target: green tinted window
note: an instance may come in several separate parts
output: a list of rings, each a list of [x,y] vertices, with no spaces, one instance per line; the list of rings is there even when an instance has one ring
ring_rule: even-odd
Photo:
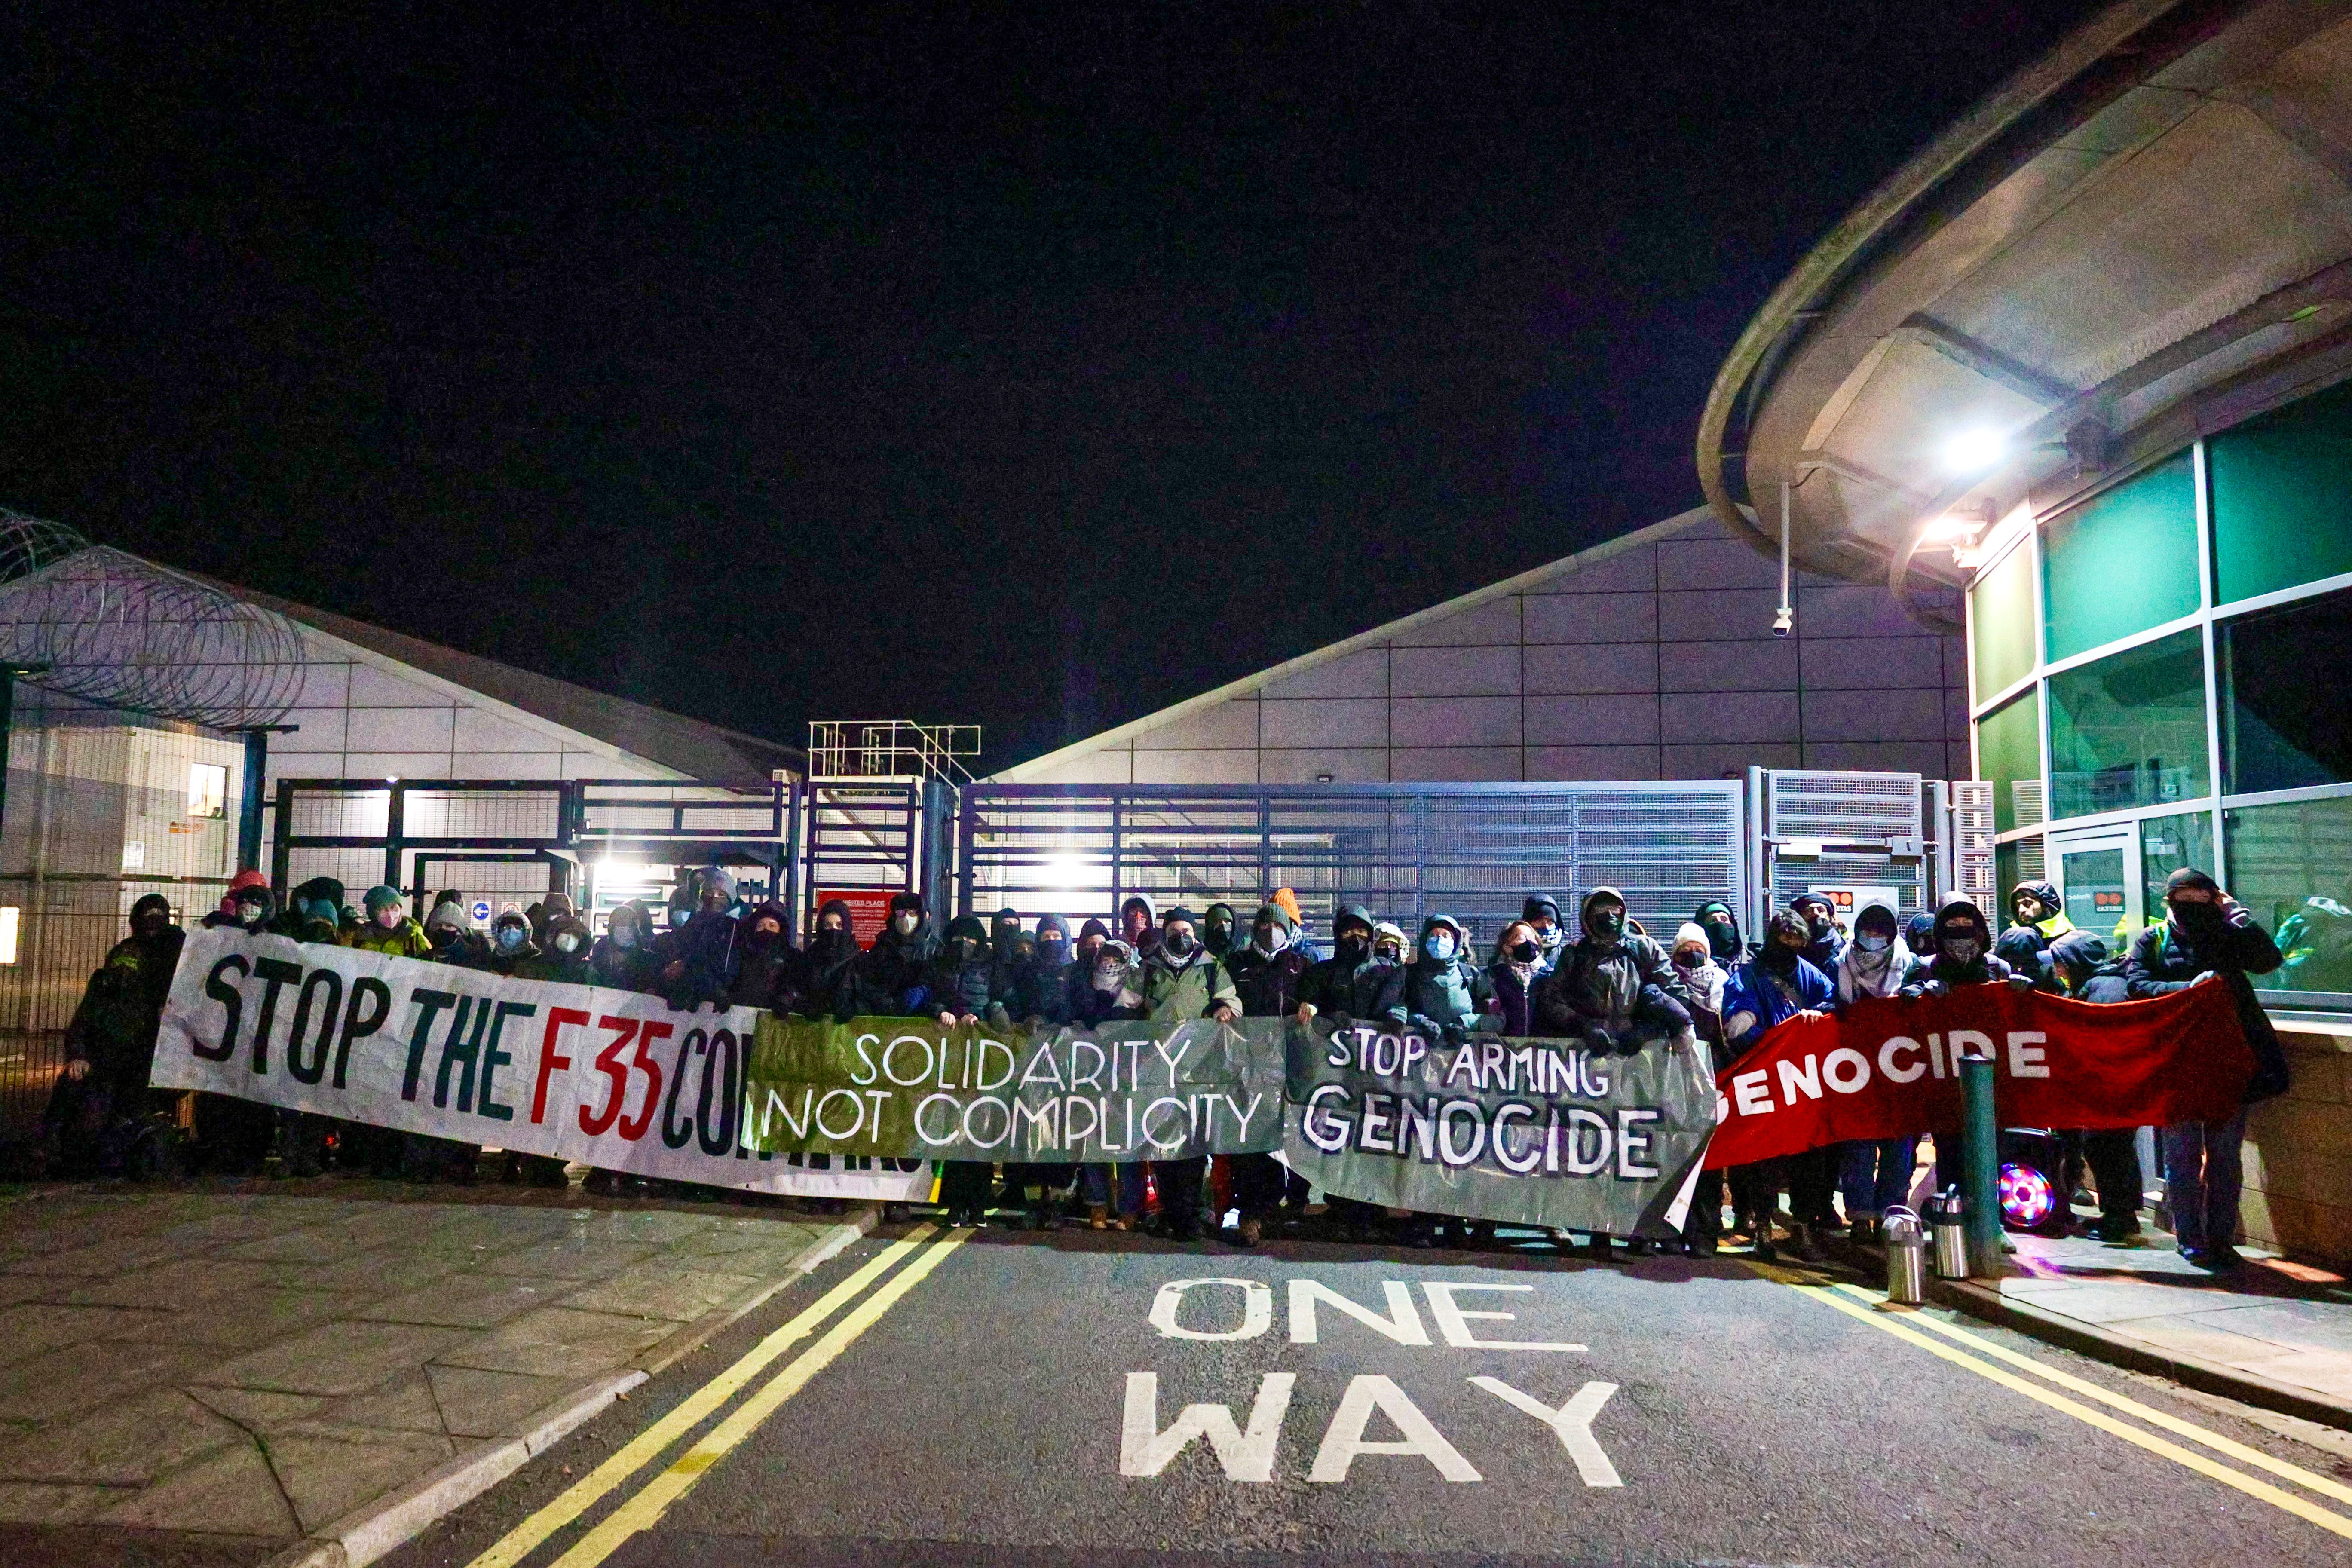
[[[2193,457],[2186,451],[2147,472],[2058,516],[2046,524],[2043,537],[2044,623],[2049,658],[2065,658],[2197,611],[2200,591],[2197,555]]]
[[[2040,705],[2036,691],[2030,689],[1977,722],[1979,775],[1994,784],[1995,831],[2003,833],[2020,826],[2015,786],[2023,782],[2030,795],[2039,790],[2041,781]],[[2031,826],[2036,814],[2029,813],[2023,825]]]
[[[2035,666],[2032,550],[2020,546],[1985,574],[1970,589],[1970,625],[1977,690],[1980,698],[2000,691],[2030,673]]]
[[[2192,629],[2049,677],[2052,819],[2202,797],[2210,789],[2201,644]]]
[[[2188,867],[2213,873],[2216,864],[2213,849],[2212,817],[2209,811],[2142,819],[2139,826],[2140,873],[2143,884],[2143,910],[2154,918],[2161,918],[2166,881],[2174,870]]]
[[[2352,571],[2352,383],[2345,383],[2211,438],[2209,445],[2218,601],[2227,603]]]
[[[2352,727],[2345,723],[2344,695],[2352,679],[2352,642],[2344,633],[2352,623],[2352,593],[2338,593],[2298,600],[2218,623],[2217,657],[2221,689],[2225,792],[2249,794],[2352,782]]]
[[[2352,914],[2338,912],[2352,903],[2352,798],[2332,798],[2225,811],[2224,826],[2229,865],[2228,889],[2279,942],[2287,960],[2281,971],[2253,980],[2261,990],[2352,993]]]

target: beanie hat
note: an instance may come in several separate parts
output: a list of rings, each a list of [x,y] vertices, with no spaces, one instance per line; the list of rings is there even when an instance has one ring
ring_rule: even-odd
[[[2168,896],[2176,891],[2186,889],[2200,889],[2209,893],[2220,893],[2219,883],[2209,874],[2196,868],[2183,867],[2171,873],[2166,881],[2166,892]]]
[[[1705,929],[1695,921],[1685,921],[1678,926],[1671,947],[1677,949],[1687,943],[1711,949],[1710,940]]]
[[[701,889],[706,893],[714,889],[725,893],[730,900],[734,898],[735,885],[732,876],[722,868],[714,865],[706,868],[698,874]]]
[[[1297,927],[1296,917],[1279,903],[1270,901],[1259,908],[1252,923],[1272,922],[1287,934],[1295,933]]]
[[[444,901],[434,908],[425,922],[427,931],[450,930],[462,931],[466,923],[460,906],[453,901]]]
[[[268,878],[256,868],[247,868],[238,871],[229,883],[226,891],[232,896],[245,889],[254,887],[268,889]]]
[[[1270,897],[1269,902],[1284,910],[1289,918],[1292,929],[1296,931],[1304,923],[1298,901],[1295,893],[1290,888],[1283,887],[1276,889]]]
[[[402,893],[388,885],[379,884],[368,889],[364,896],[363,902],[367,912],[372,915],[381,909],[401,903]]]

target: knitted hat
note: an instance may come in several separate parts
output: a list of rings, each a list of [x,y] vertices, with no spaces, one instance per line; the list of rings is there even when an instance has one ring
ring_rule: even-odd
[[[383,908],[397,905],[402,901],[401,892],[388,885],[379,884],[368,889],[363,898],[364,908],[371,916]]]

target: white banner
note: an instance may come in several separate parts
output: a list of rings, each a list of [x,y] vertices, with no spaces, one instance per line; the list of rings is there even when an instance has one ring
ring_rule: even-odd
[[[191,931],[184,948],[160,1028],[152,1082],[160,1088],[205,1090],[377,1126],[567,1160],[646,1177],[786,1194],[903,1202],[929,1197],[929,1163],[832,1156],[828,1169],[809,1169],[811,1156],[760,1154],[747,1145],[746,1071],[758,1014],[752,1009],[673,1011],[660,998],[583,985],[511,980],[492,973],[222,927]]]

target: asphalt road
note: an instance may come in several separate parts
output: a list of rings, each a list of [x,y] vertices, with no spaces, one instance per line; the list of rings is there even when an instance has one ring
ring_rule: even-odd
[[[1541,1255],[1381,1250],[1308,1244],[1186,1249],[1090,1233],[924,1232],[865,1241],[505,1483],[397,1551],[392,1568],[648,1568],[655,1564],[1244,1564],[1543,1563],[2188,1564],[2352,1562],[2352,1465],[2220,1404],[1943,1313],[1896,1314],[1814,1275],[1762,1274],[1736,1259],[1597,1265]]]

